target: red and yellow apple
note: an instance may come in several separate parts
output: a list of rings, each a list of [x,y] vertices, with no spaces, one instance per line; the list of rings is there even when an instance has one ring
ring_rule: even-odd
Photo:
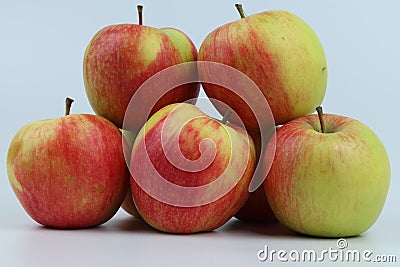
[[[384,205],[390,182],[390,165],[387,153],[382,143],[372,130],[357,120],[337,115],[327,114],[323,115],[320,111],[320,118],[315,114],[302,117],[287,123],[276,131],[276,149],[275,156],[272,166],[264,183],[265,192],[272,209],[279,222],[296,232],[314,236],[331,237],[338,237],[355,236],[363,233],[375,223]]]
[[[248,199],[245,203],[240,209],[234,216],[241,221],[247,223],[267,223],[276,222],[277,220],[272,211],[269,205],[263,186],[260,186],[257,190],[251,193],[250,194]]]
[[[141,216],[149,225],[161,231],[173,233],[190,233],[214,230],[229,220],[240,208],[245,202],[249,194],[248,189],[255,167],[255,153],[253,141],[243,128],[216,120],[208,116],[191,104],[184,103],[169,105],[155,113],[143,127],[135,141],[132,151],[130,166],[132,195],[137,208]]]
[[[127,187],[129,187],[127,191],[126,195],[122,204],[121,203],[121,208],[126,212],[131,215],[137,218],[141,218],[140,214],[139,213],[136,208],[135,204],[133,200],[132,195],[130,188],[130,186]]]
[[[127,186],[129,182],[129,172],[124,158],[121,133],[115,125],[100,116],[85,114],[74,114],[58,118],[33,122],[23,127],[17,132],[10,145],[7,158],[7,170],[10,183],[18,199],[27,213],[37,222],[43,225],[58,228],[78,228],[96,226],[109,220],[118,210],[126,194]]]
[[[269,223],[277,221],[269,205],[262,183],[255,191],[250,193],[248,200],[246,202],[235,215],[236,218],[243,222],[248,223]],[[254,142],[255,146],[256,155],[256,159],[257,165],[259,161],[262,148],[262,140],[260,132],[256,131],[248,132]],[[266,140],[263,142],[267,143],[271,136],[267,135],[265,138]],[[276,133],[275,132],[271,133],[272,134]]]
[[[140,216],[137,210],[133,201],[131,192],[130,188],[130,184],[128,184],[128,187],[126,195],[122,204],[121,203],[121,208],[129,214],[135,217],[139,218]],[[129,165],[130,160],[129,160],[133,144],[137,135],[137,133],[132,131],[126,130],[121,130],[122,134],[125,139],[127,145],[125,153],[125,158],[128,165]]]
[[[141,85],[149,78],[160,71],[173,65],[197,60],[197,50],[192,41],[182,32],[176,29],[169,28],[159,29],[144,25],[138,24],[121,24],[107,26],[96,33],[88,45],[85,52],[83,66],[84,83],[88,99],[95,113],[108,119],[121,128],[127,107],[132,97]],[[172,103],[183,102],[197,97],[199,92],[199,83],[193,83],[177,87],[170,91],[166,88],[166,94],[156,103],[142,103],[153,106],[153,113],[162,107]],[[138,125],[139,130],[143,125]]]
[[[277,125],[285,123],[291,120],[311,113],[315,107],[321,104],[325,95],[327,82],[327,64],[323,48],[316,34],[307,23],[297,16],[287,11],[268,11],[245,17],[241,9],[242,19],[219,27],[210,33],[203,42],[199,50],[198,61],[210,61],[228,65],[242,72],[254,81],[270,106]],[[223,102],[236,111],[249,130],[259,129],[255,117],[246,102],[238,96],[225,88],[209,83],[202,83],[207,96]],[[205,73],[199,72],[200,78]],[[220,110],[222,114],[226,111]]]

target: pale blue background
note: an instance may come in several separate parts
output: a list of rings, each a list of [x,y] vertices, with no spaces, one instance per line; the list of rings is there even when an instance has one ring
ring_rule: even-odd
[[[31,121],[61,116],[64,111],[64,100],[66,96],[75,98],[72,113],[92,113],[85,95],[82,77],[82,60],[85,47],[96,31],[109,24],[137,22],[136,5],[140,3],[144,5],[144,24],[156,27],[177,27],[190,36],[198,48],[206,35],[218,26],[240,18],[234,7],[235,1],[174,1],[100,1],[0,0],[0,192],[0,265],[22,265],[25,257],[31,267],[36,262],[49,263],[61,258],[67,266],[80,261],[91,262],[87,255],[93,255],[96,265],[127,262],[131,257],[131,265],[145,261],[149,263],[172,262],[179,264],[196,259],[196,264],[213,263],[232,265],[258,264],[255,254],[266,243],[274,242],[277,247],[297,248],[307,244],[327,244],[325,240],[295,238],[287,243],[285,238],[274,237],[272,242],[269,235],[247,236],[243,230],[223,232],[187,237],[178,237],[151,232],[136,235],[132,232],[128,239],[113,228],[118,228],[118,218],[126,219],[123,213],[110,224],[106,236],[98,237],[92,232],[63,232],[43,230],[27,217],[14,196],[9,185],[5,169],[6,152],[13,136],[19,128]],[[327,54],[329,77],[327,94],[323,104],[325,112],[341,114],[358,119],[371,127],[378,135],[386,147],[392,163],[392,183],[385,208],[376,225],[364,237],[351,240],[361,248],[373,247],[383,253],[394,254],[400,251],[398,228],[400,218],[398,214],[399,194],[400,155],[398,139],[398,106],[400,77],[399,72],[400,48],[400,2],[395,0],[367,1],[356,0],[350,1],[316,0],[294,1],[285,0],[253,1],[242,1],[247,15],[270,9],[284,9],[294,12],[310,24],[319,36]],[[55,238],[60,238],[61,242],[67,242],[59,249],[68,251],[63,259],[63,252],[53,252],[59,245]],[[50,250],[52,256],[38,257],[35,252],[46,254],[46,250]],[[80,249],[80,245],[93,248],[87,253]],[[123,250],[118,244],[118,236],[126,246]],[[93,250],[99,246],[103,248],[98,254]],[[37,244],[48,244],[37,249]],[[104,246],[110,242],[116,246]],[[80,238],[83,242],[72,243]],[[153,248],[158,255],[150,252]],[[16,252],[7,256],[8,251]]]

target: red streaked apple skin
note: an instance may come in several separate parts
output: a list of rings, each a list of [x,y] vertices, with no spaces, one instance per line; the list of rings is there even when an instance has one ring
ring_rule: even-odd
[[[294,231],[312,236],[337,237],[355,236],[363,233],[375,223],[384,205],[390,182],[390,166],[388,156],[382,143],[373,131],[359,121],[341,116],[328,114],[322,116],[325,123],[326,133],[319,133],[320,126],[317,115],[311,115],[296,119],[280,127],[276,133],[276,149],[275,156],[272,166],[264,183],[265,192],[274,214],[281,223]]]
[[[178,30],[169,29],[158,29],[147,26],[131,24],[120,24],[106,27],[97,32],[88,45],[85,52],[83,66],[84,83],[88,99],[95,113],[108,119],[121,128],[126,109],[132,97],[139,87],[149,78],[158,72],[168,67],[182,63],[197,60],[197,50],[188,37]],[[155,105],[153,113],[164,106],[173,103],[182,102],[197,97],[199,92],[199,84],[195,83],[178,87],[168,93]],[[179,41],[174,40],[179,37]]]
[[[37,222],[43,225],[58,228],[78,228],[95,226],[104,223],[116,213],[124,198],[129,180],[129,172],[124,159],[122,144],[122,136],[118,128],[104,118],[93,115],[69,115],[62,118],[33,122],[20,129],[11,142],[7,159],[7,170],[11,185],[18,199],[28,214]]]
[[[173,28],[161,28],[160,30],[167,34],[175,47],[178,51],[180,55],[180,61],[183,62],[187,62],[196,61],[198,56],[198,52],[196,47],[190,38],[183,32],[177,29]]]
[[[255,82],[270,105],[275,121],[277,125],[285,123],[291,120],[311,113],[315,107],[321,104],[325,94],[327,82],[327,64],[323,48],[314,31],[300,18],[290,12],[274,10],[260,13],[220,26],[208,35],[203,42],[199,50],[199,61],[211,61],[228,65],[242,72]],[[236,110],[240,117],[246,124],[246,128],[253,130],[258,128],[255,117],[245,102],[225,88],[211,84],[204,83],[203,86],[207,96],[220,100]]]
[[[131,176],[131,186],[133,198],[140,215],[149,225],[161,231],[173,233],[191,233],[215,230],[229,220],[240,208],[245,202],[248,197],[248,187],[254,171],[254,160],[255,154],[254,143],[244,130],[232,125],[226,126],[204,114],[194,106],[189,104],[168,105],[153,115],[140,132],[134,144],[131,160],[131,174],[140,175],[146,177],[145,171],[148,166],[143,166],[143,153],[147,153],[155,169],[169,182],[186,187],[196,187],[208,184],[217,179],[229,179],[238,180],[237,184],[229,191],[209,203],[198,206],[182,206],[165,203],[148,194],[137,182],[135,177]],[[179,169],[170,163],[166,157],[161,144],[161,133],[163,129],[178,129],[165,133],[170,136],[167,140],[173,140],[173,135],[179,135],[179,146],[183,155],[190,160],[195,160],[200,157],[199,143],[206,138],[211,138],[217,146],[217,150],[214,160],[206,169],[196,172],[190,172]],[[239,160],[247,160],[244,164],[245,170],[239,170],[234,166],[224,178],[218,178],[227,168],[230,156],[233,163]],[[210,190],[199,195],[194,194],[192,198],[203,198],[205,194],[212,194]],[[187,117],[195,118],[190,121],[186,121]],[[168,141],[164,146],[167,150],[169,145]],[[165,123],[168,116],[168,125]],[[204,151],[209,151],[207,146]],[[182,131],[178,131],[184,125]],[[164,194],[168,192],[158,192]]]

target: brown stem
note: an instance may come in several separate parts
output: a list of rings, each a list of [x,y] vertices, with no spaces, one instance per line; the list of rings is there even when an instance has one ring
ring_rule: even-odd
[[[139,20],[139,25],[143,25],[143,6],[141,5],[137,5],[138,14]]]
[[[321,128],[321,133],[325,133],[325,126],[323,118],[323,111],[321,106],[318,106],[316,109],[316,110],[318,114],[319,119]]]
[[[70,112],[72,104],[74,101],[74,100],[68,97],[67,97],[65,101],[66,107],[65,112],[65,116],[66,116],[70,115]]]
[[[221,121],[221,123],[225,124],[225,126],[232,115],[233,111],[232,113],[232,110],[228,109],[224,115]]]
[[[237,3],[236,5],[235,3],[235,6],[237,9],[241,17],[241,18],[245,18],[246,16],[243,9],[242,4]]]

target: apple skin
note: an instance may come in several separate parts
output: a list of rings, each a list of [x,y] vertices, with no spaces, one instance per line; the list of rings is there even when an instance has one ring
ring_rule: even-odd
[[[129,187],[126,194],[126,195],[122,204],[121,203],[121,208],[126,212],[131,215],[137,218],[141,218],[140,214],[139,213],[136,208],[135,204],[133,200],[132,194],[130,188],[129,184],[128,187]]]
[[[99,116],[83,114],[75,114],[59,118],[34,122],[26,125],[17,132],[10,145],[7,158],[7,170],[10,183],[20,203],[33,220],[43,225],[56,228],[79,228],[96,226],[108,221],[118,210],[125,196],[129,181],[129,171],[125,162],[122,146],[122,136],[118,128],[107,120]]]
[[[246,202],[234,216],[241,221],[247,223],[269,223],[278,222],[272,211],[269,205],[263,186],[260,186],[256,191],[252,192]]]
[[[134,142],[137,135],[137,132],[130,131],[128,130],[120,129],[121,133],[125,140],[128,148],[131,150]]]
[[[315,107],[321,104],[325,95],[327,83],[327,64],[322,44],[313,30],[301,19],[288,11],[268,11],[246,17],[219,27],[210,33],[203,42],[199,50],[198,60],[216,62],[228,65],[242,72],[255,82],[267,100],[273,113],[276,125],[282,124],[299,117],[312,113]],[[203,87],[208,97],[220,100],[225,103],[236,111],[245,123],[248,130],[253,130],[258,128],[254,115],[247,105],[241,98],[222,87],[207,83],[203,83]],[[225,110],[219,110],[223,115]],[[199,72],[201,79],[203,74]]]
[[[105,27],[96,33],[86,48],[83,65],[83,74],[86,93],[89,101],[95,113],[108,119],[120,128],[122,128],[125,112],[132,97],[139,87],[149,78],[158,72],[168,67],[178,64],[197,60],[197,50],[192,41],[182,32],[173,28],[158,29],[148,26],[129,24],[119,24]],[[198,82],[177,87],[167,93],[156,103],[145,103],[153,106],[152,114],[164,106],[173,103],[183,102],[198,97],[200,86]],[[139,130],[142,125],[136,126]]]
[[[128,184],[127,192],[123,202],[120,207],[126,212],[131,215],[135,217],[140,218],[140,215],[137,210],[134,203],[131,192],[130,188],[130,184]],[[137,133],[135,132],[121,129],[122,134],[126,141],[126,143],[128,148],[125,156],[127,164],[129,164],[130,160],[129,159],[131,154],[131,150],[134,142],[137,135]]]
[[[235,215],[236,218],[243,222],[248,223],[272,223],[277,221],[269,205],[263,186],[262,185],[253,192],[251,192],[247,201]],[[259,131],[250,131],[249,134],[254,142],[255,145],[256,157],[257,164],[260,158],[260,153],[262,149],[262,143],[261,136]],[[266,142],[271,138],[267,136],[265,142]]]
[[[192,104],[183,103],[181,104],[173,104],[165,107],[153,115],[141,130],[135,141],[132,152],[130,168],[131,172],[131,186],[133,199],[140,214],[145,221],[154,228],[168,233],[190,233],[212,231],[225,223],[237,212],[247,199],[249,194],[248,189],[254,170],[255,151],[253,142],[244,129],[231,124],[227,126],[216,120],[207,116]],[[137,182],[138,176],[149,177],[147,168],[155,168],[165,180],[178,185],[188,187],[196,187],[207,185],[219,178],[226,184],[230,181],[238,181],[232,188],[213,201],[202,205],[185,206],[170,204],[159,200],[145,191]],[[188,172],[177,167],[168,160],[162,148],[169,149],[174,138],[178,136],[181,153],[189,160],[197,160],[200,156],[199,145],[201,141],[207,138],[211,138],[217,146],[216,154],[211,164],[206,168],[197,172]],[[202,199],[214,193],[214,189],[194,194],[193,199]],[[146,152],[154,166],[146,166],[143,160]],[[202,142],[205,147],[202,155],[209,154],[211,144]],[[165,132],[167,143],[161,145],[161,135],[164,128]],[[168,194],[168,192],[160,191],[159,194]],[[177,197],[176,192],[169,193]],[[232,163],[228,168],[230,158]],[[156,191],[160,188],[153,186]]]
[[[309,115],[292,121],[279,128],[276,133],[276,149],[275,156],[272,166],[264,183],[264,187],[268,200],[275,215],[280,222],[293,231],[312,236],[331,237],[343,237],[360,235],[373,225],[381,212],[385,202],[390,182],[390,165],[388,156],[382,143],[372,130],[357,120],[337,115],[325,114],[323,118],[326,128],[325,133],[320,133],[320,123],[317,115]]]

